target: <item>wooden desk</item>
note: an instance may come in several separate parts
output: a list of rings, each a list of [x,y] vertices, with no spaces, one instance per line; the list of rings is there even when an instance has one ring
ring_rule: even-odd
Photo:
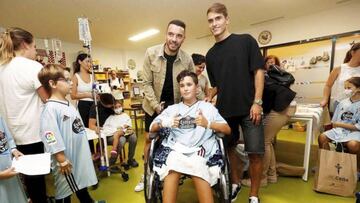
[[[130,118],[134,119],[135,123],[135,129],[136,133],[140,132],[137,130],[139,130],[137,120],[140,119],[144,119],[144,115],[145,116],[143,112],[141,104],[131,104],[133,105],[129,105],[131,106],[127,108],[124,108],[124,111],[128,111],[129,113]]]

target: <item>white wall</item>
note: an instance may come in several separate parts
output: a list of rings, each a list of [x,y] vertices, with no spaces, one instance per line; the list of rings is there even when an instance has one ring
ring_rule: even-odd
[[[129,70],[129,71],[131,78],[136,79],[137,77],[137,71],[142,70],[143,66],[145,51],[146,50],[141,50],[137,51],[126,51],[124,57],[126,64],[125,62],[126,67],[127,62],[129,59],[133,59],[136,63],[136,68],[133,70]]]
[[[330,35],[360,30],[360,25],[359,21],[360,17],[360,4],[358,1],[357,3],[349,4],[348,5],[310,15],[304,16],[299,18],[291,19],[285,19],[278,22],[267,25],[260,26],[244,31],[251,34],[256,38],[260,32],[264,30],[268,30],[272,32],[272,40],[268,45],[280,44],[286,42],[296,41],[301,40]]]
[[[137,66],[135,70],[129,70],[131,78],[136,78],[137,69],[142,68],[143,61],[144,51],[124,51],[116,49],[111,49],[93,46],[91,54],[94,60],[98,60],[102,67],[108,67],[120,69],[124,69],[127,68],[127,62],[130,58],[135,60]],[[72,68],[72,63],[76,60],[77,54],[79,50],[88,51],[82,47],[82,44],[79,40],[79,43],[71,43],[62,41],[62,51],[66,53],[66,58],[67,66]],[[45,49],[44,39],[35,39],[37,48],[41,49]],[[51,42],[49,39],[49,48],[51,51]]]
[[[360,3],[350,3],[343,6],[333,9],[313,14],[292,19],[284,19],[271,23],[255,26],[248,29],[241,30],[231,30],[231,32],[238,33],[250,33],[255,39],[262,30],[269,30],[272,34],[272,40],[268,45],[280,44],[288,42],[301,40],[335,34],[353,31],[360,30],[360,25],[359,21],[360,17]],[[92,48],[92,55],[94,59],[98,60],[103,67],[117,67],[122,69],[127,67],[127,63],[128,59],[134,59],[136,63],[136,70],[130,70],[131,78],[136,78],[136,72],[142,69],[145,50],[130,51],[126,51],[114,49],[109,49],[96,46]],[[189,53],[197,53],[206,54],[207,50],[214,44],[214,40],[212,36],[201,39],[192,39],[189,35],[182,48]],[[67,66],[71,66],[79,50],[83,50],[81,42],[75,43],[62,42],[62,50],[66,52]],[[36,39],[36,41],[38,48],[45,48],[44,43],[42,39]],[[233,21],[237,19],[229,19]]]
[[[92,47],[92,51],[93,59],[95,60],[99,60],[101,64],[105,67],[106,67],[110,66],[115,68],[116,66],[119,67],[119,68],[123,66],[123,54],[121,51],[113,49],[107,49],[99,47]],[[82,44],[79,40],[79,43],[71,43],[62,41],[62,48],[61,50],[66,53],[66,58],[67,66],[71,67],[77,56],[78,51],[82,50],[83,51],[87,51],[86,49],[82,47]],[[37,47],[37,48],[41,49],[45,49],[44,40],[42,39],[35,39]],[[51,51],[51,40],[49,40],[49,48]]]
[[[261,31],[268,30],[272,33],[272,41],[266,46],[302,40],[336,34],[360,30],[360,25],[359,21],[360,17],[360,4],[358,1],[355,3],[350,3],[343,6],[309,15],[291,19],[284,19],[271,23],[258,25],[247,29],[243,29],[229,30],[234,33],[249,33],[256,39]],[[206,54],[207,50],[214,44],[214,40],[212,36],[198,40],[194,39],[193,40],[189,39],[184,47],[184,49],[190,53],[196,52]],[[231,19],[231,12],[230,15],[230,23],[237,19]]]

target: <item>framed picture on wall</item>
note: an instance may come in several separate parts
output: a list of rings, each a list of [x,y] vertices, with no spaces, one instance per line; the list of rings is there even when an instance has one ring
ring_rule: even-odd
[[[133,92],[134,96],[139,96],[140,94],[140,88],[138,87],[133,87]]]

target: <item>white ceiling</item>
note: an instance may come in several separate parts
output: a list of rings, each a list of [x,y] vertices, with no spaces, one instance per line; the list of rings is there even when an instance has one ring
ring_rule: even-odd
[[[186,35],[187,39],[195,39],[203,37],[209,34],[206,17],[206,10],[215,1],[211,0],[0,0],[0,26],[5,27],[10,27],[15,26],[25,28],[34,34],[36,38],[58,38],[64,41],[79,43],[78,36],[78,31],[77,18],[83,16],[89,17],[91,24],[90,28],[93,40],[93,45],[102,47],[126,50],[131,50],[142,49],[164,41],[165,31],[168,22],[173,19],[181,19],[187,24]],[[228,8],[231,22],[230,26],[231,30],[235,30],[246,29],[260,22],[267,23],[271,22],[263,22],[272,19],[287,19],[309,14],[333,8],[355,2],[359,2],[359,0],[224,0],[219,2],[223,2]],[[156,28],[160,30],[160,34],[138,42],[132,42],[128,40],[129,36],[146,30],[150,28]]]

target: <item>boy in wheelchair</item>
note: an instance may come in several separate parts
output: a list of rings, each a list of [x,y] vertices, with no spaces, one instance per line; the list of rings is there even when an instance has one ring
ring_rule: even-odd
[[[211,187],[216,183],[219,176],[222,159],[221,153],[214,132],[222,133],[227,135],[230,134],[231,130],[227,123],[220,115],[215,107],[209,103],[197,100],[196,95],[198,81],[196,73],[184,70],[177,77],[177,82],[179,83],[182,102],[168,107],[157,117],[154,120],[150,127],[150,133],[156,133],[165,128],[168,133],[162,139],[161,144],[154,154],[154,160],[153,169],[159,176],[161,181],[164,181],[163,188],[163,202],[167,203],[172,202],[176,202],[179,180],[182,174],[187,175],[191,177],[195,186],[198,198],[200,203],[204,202],[208,203],[213,201],[213,197]]]

